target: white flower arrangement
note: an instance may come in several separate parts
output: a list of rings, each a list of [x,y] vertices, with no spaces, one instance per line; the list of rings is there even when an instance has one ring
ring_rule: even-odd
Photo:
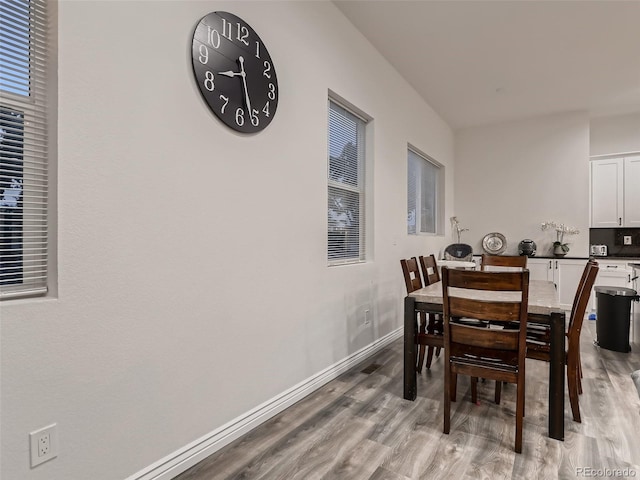
[[[541,222],[541,230],[555,229],[556,233],[556,240],[553,244],[554,249],[559,247],[565,254],[570,250],[568,244],[564,242],[564,235],[576,235],[580,233],[580,232],[577,228],[568,226],[564,224],[560,223],[560,224],[554,221],[548,222]]]

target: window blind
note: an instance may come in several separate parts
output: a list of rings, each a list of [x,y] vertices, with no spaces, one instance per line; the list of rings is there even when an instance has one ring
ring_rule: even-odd
[[[408,177],[407,181],[408,201],[408,218],[407,222],[409,234],[424,233],[437,233],[438,197],[439,167],[411,149],[408,149]]]
[[[354,263],[365,260],[365,210],[364,151],[365,121],[330,99],[329,106],[328,158],[328,259],[330,264]]]
[[[48,135],[47,112],[47,38],[48,20],[45,0],[0,0],[0,299],[47,292],[48,256]]]

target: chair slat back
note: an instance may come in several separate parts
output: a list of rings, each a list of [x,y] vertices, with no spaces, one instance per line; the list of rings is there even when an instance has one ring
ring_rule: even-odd
[[[400,261],[402,269],[405,282],[406,289],[408,294],[423,287],[424,286],[420,275],[420,271],[416,257],[413,257],[409,259],[401,259]]]
[[[449,332],[451,342],[483,347],[494,345],[496,349],[508,349],[519,350],[525,342],[528,298],[529,273],[526,269],[521,272],[488,272],[453,269],[442,267],[443,296],[443,309],[445,317],[445,335]],[[519,329],[509,330],[472,327],[465,325],[454,325],[450,322],[458,318],[472,318],[480,320],[490,320],[494,323],[505,322],[519,322]],[[523,358],[526,349],[521,348]],[[498,296],[495,292],[501,292]]]
[[[505,271],[499,272],[492,272],[472,270],[454,269],[443,266],[442,271],[443,284],[444,282],[444,270],[446,267],[448,274],[448,287],[463,288],[475,290],[508,291],[522,291],[524,286],[524,278],[521,272],[509,272]],[[527,272],[527,287],[528,285],[528,270]]]
[[[511,322],[520,320],[520,299],[516,302],[506,302],[490,301],[458,297],[451,296],[449,300],[450,313],[454,317],[474,318],[480,320],[489,320],[503,322]]]
[[[585,267],[582,278],[577,290],[569,322],[568,330],[567,334],[568,338],[568,350],[575,348],[579,349],[579,338],[586,310],[594,283],[599,270],[599,266],[597,262],[593,261],[589,261]]]
[[[522,437],[524,410],[526,335],[529,284],[529,272],[526,268],[518,272],[492,272],[450,269],[444,266],[441,271],[443,291],[445,367],[444,410],[444,433],[450,433],[451,400],[455,401],[455,391],[458,374],[472,376],[472,401],[477,399],[474,385],[478,377],[495,380],[497,384],[508,382],[517,384],[515,447],[517,453],[522,452]],[[516,329],[491,328],[496,320],[517,320]],[[468,325],[462,317],[492,320],[486,328]]]
[[[430,285],[440,281],[440,275],[437,268],[437,263],[434,255],[432,254],[428,256],[419,256],[419,260],[420,264],[425,285]]]
[[[521,255],[517,256],[499,255],[491,255],[483,254],[481,262],[481,270],[485,271],[489,270],[494,271],[514,270],[517,269],[521,270],[526,268],[527,264],[527,256]],[[493,267],[488,269],[485,267]]]
[[[594,266],[599,269],[598,263],[594,259],[590,259],[585,266],[580,280],[578,284],[572,307],[570,318],[571,319],[574,315],[580,299],[580,295],[585,285],[588,276],[590,271]],[[597,270],[596,275],[597,277]],[[595,282],[595,276],[594,279]]]

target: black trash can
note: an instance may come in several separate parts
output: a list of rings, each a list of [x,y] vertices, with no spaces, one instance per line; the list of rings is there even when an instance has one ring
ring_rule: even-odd
[[[631,350],[629,340],[631,306],[631,302],[638,299],[637,291],[629,288],[610,286],[596,286],[594,289],[596,293],[597,303],[597,312],[596,327],[597,339],[595,343],[601,347],[610,350],[627,353]]]

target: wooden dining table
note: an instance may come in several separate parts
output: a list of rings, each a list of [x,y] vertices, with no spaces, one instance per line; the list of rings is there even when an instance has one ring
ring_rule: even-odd
[[[531,280],[529,284],[528,323],[550,325],[550,346],[551,356],[549,364],[549,386],[548,421],[549,437],[559,440],[564,440],[564,407],[565,329],[566,313],[560,306],[557,291],[553,282],[536,280]],[[437,282],[413,292],[405,297],[404,312],[404,398],[411,401],[415,400],[417,393],[416,350],[416,336],[418,329],[417,318],[419,312],[438,313],[443,314],[443,295],[441,282]],[[483,298],[508,301],[510,292],[478,292]]]

